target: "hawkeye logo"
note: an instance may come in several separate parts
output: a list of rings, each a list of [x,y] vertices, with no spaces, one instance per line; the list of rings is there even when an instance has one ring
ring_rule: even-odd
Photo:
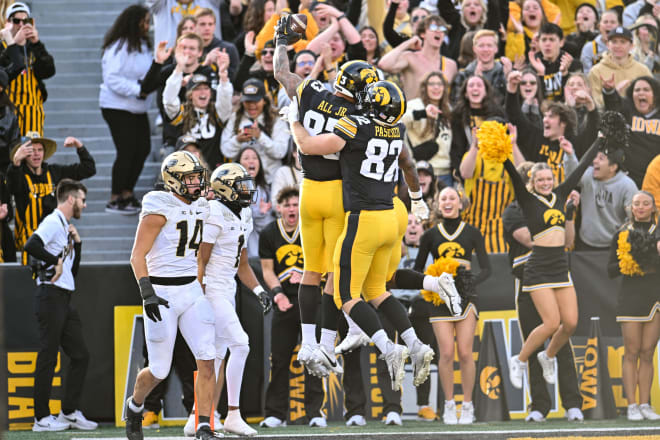
[[[440,258],[459,258],[465,256],[465,251],[459,243],[453,242],[447,242],[442,244],[438,248],[438,254]]]
[[[301,246],[292,244],[282,245],[277,251],[276,254],[277,261],[281,264],[288,267],[295,266],[302,267],[304,261]]]
[[[367,84],[369,84],[373,82],[376,82],[378,78],[374,70],[372,69],[362,69],[360,72],[360,77],[361,81]]]
[[[565,222],[565,218],[564,214],[560,211],[556,209],[549,209],[544,212],[544,220],[545,224],[554,225],[552,226],[562,224]]]
[[[491,399],[495,400],[499,399],[501,392],[501,377],[498,368],[491,366],[485,366],[482,370],[480,374],[480,378],[479,382],[481,391],[484,395],[488,396]]]
[[[391,97],[389,91],[384,87],[377,87],[374,91],[374,101],[382,106],[384,106],[388,105],[391,101]]]

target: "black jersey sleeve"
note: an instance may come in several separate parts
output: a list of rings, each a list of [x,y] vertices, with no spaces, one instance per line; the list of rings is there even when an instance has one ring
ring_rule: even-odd
[[[272,240],[272,235],[271,231],[275,222],[273,222],[266,227],[259,236],[259,248],[258,250],[260,259],[275,259],[275,251],[274,246]]]
[[[504,167],[506,171],[509,175],[511,179],[514,189],[515,196],[518,201],[522,209],[527,201],[532,197],[531,195],[525,186],[515,166],[509,158],[504,161]]]
[[[478,232],[475,236],[475,241],[474,245],[475,251],[479,265],[480,269],[479,273],[475,277],[475,284],[478,284],[484,281],[490,277],[492,271],[488,255],[485,248],[485,244],[483,236]]]
[[[603,141],[599,136],[594,142],[586,153],[581,159],[577,167],[565,180],[565,181],[556,188],[555,192],[564,200],[572,190],[576,188],[582,176],[588,167],[593,161],[596,156]]]
[[[432,239],[432,233],[433,229],[428,229],[430,230],[425,231],[421,238],[418,253],[416,259],[415,258],[414,270],[423,273],[425,269],[425,265],[430,251]]]

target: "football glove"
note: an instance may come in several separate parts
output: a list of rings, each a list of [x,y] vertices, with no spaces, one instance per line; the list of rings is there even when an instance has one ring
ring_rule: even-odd
[[[428,220],[429,216],[429,209],[427,205],[423,199],[415,200],[411,199],[411,212],[416,218],[420,222]]]
[[[138,281],[141,295],[142,296],[145,313],[149,319],[155,322],[161,321],[162,319],[159,309],[161,305],[169,308],[169,304],[168,301],[156,295],[152,285],[148,277],[143,277]]]
[[[269,294],[259,285],[258,285],[252,290],[258,298],[262,306],[264,315],[268,313],[272,308],[273,301]]]
[[[299,116],[298,107],[297,97],[294,96],[291,100],[290,104],[281,108],[279,112],[281,119],[287,122],[292,123],[299,120]]]
[[[287,46],[296,42],[303,36],[298,33],[292,31],[290,27],[290,14],[285,14],[280,17],[275,27],[275,36],[276,46],[282,45]]]

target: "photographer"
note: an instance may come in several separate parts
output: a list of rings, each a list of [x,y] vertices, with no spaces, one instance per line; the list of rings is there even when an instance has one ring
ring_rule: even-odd
[[[73,137],[67,137],[64,142],[64,147],[75,147],[81,163],[68,165],[49,164],[44,162],[55,153],[57,146],[54,140],[40,137],[37,132],[29,132],[21,144],[15,146],[10,153],[10,164],[7,170],[7,185],[16,205],[15,224],[16,246],[20,250],[29,236],[35,231],[42,220],[47,215],[56,207],[55,188],[60,180],[67,178],[79,180],[93,176],[96,172],[94,160],[81,141]],[[24,253],[22,260],[22,264],[27,264],[27,258]]]
[[[37,283],[35,308],[39,327],[40,350],[37,357],[34,390],[35,421],[32,431],[59,431],[71,428],[94,430],[98,423],[87,420],[79,410],[80,398],[89,360],[89,354],[83,337],[80,317],[71,304],[71,295],[75,289],[74,279],[79,267],[81,252],[81,239],[75,227],[68,223],[72,217],[78,219],[86,205],[86,187],[79,182],[69,179],[64,179],[56,186],[57,208],[46,217],[25,245],[25,250],[34,260],[33,268]],[[61,411],[57,418],[50,414],[49,403],[55,366],[60,345],[70,359]]]

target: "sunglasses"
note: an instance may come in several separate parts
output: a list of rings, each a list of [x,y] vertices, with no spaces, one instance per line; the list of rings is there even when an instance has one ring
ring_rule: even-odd
[[[308,66],[313,67],[315,63],[315,61],[298,61],[297,64],[298,67],[303,67]]]
[[[535,81],[521,81],[520,84],[523,85],[537,85],[537,82]]]
[[[433,32],[437,31],[441,31],[444,32],[448,29],[446,27],[435,23],[431,23],[428,28],[428,30]]]
[[[267,55],[273,55],[274,53],[274,49],[263,49],[261,52],[261,54],[262,56]]]
[[[411,21],[414,23],[421,20],[427,16],[421,15],[417,15],[419,16],[412,16]]]
[[[17,18],[13,18],[11,19],[12,23],[17,25],[22,23],[23,24],[31,24],[33,23],[33,19],[29,17],[24,19]]]

